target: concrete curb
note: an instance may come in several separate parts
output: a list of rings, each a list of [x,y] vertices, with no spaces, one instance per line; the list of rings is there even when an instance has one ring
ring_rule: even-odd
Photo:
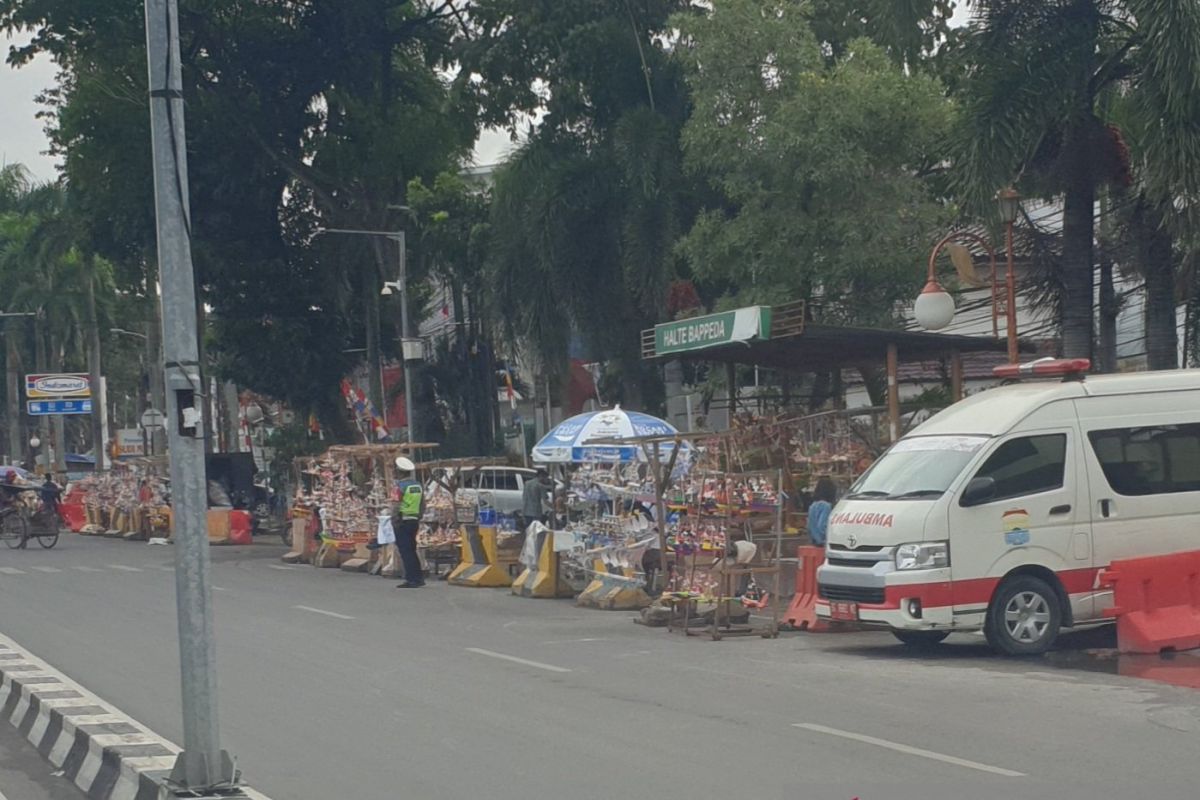
[[[0,634],[0,717],[13,725],[34,747],[92,800],[160,800],[163,780],[170,772],[180,748],[123,713]],[[254,800],[269,800],[264,795],[244,787],[245,796]]]

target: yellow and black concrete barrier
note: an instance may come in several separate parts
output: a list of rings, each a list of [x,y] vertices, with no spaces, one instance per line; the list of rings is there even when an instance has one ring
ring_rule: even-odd
[[[446,579],[452,585],[491,588],[512,586],[512,580],[505,570],[497,565],[497,534],[494,526],[465,525],[463,532],[461,546],[461,561]]]
[[[536,558],[533,566],[527,566],[512,585],[512,593],[524,597],[544,598],[571,597],[574,593],[570,586],[561,578],[560,559],[555,549],[554,532],[543,527],[533,533]]]
[[[649,606],[652,601],[648,594],[644,591],[642,578],[630,567],[610,562],[600,557],[593,559],[593,579],[576,600],[577,605],[607,610],[636,610]]]

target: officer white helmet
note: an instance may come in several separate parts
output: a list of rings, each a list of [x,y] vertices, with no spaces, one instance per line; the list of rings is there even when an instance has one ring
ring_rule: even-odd
[[[410,473],[415,471],[415,464],[408,458],[402,456],[396,458],[394,463],[397,469],[401,471]]]

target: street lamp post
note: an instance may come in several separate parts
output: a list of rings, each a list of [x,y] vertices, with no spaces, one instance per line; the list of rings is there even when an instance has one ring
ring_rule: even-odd
[[[914,304],[914,314],[922,327],[928,330],[938,330],[947,326],[953,318],[955,310],[953,299],[936,278],[936,268],[937,258],[944,247],[955,242],[968,241],[981,246],[988,252],[993,288],[993,313],[994,333],[997,333],[995,325],[996,316],[997,266],[995,251],[990,242],[978,235],[967,231],[955,231],[945,236],[935,244],[929,257],[926,283]]]
[[[381,291],[381,295],[388,296],[395,290],[400,293],[402,338],[401,345],[402,364],[405,386],[405,401],[407,441],[410,445],[415,442],[411,373],[409,353],[410,349],[410,341],[408,337],[408,302],[406,268],[406,231],[377,231],[350,229],[322,228],[317,230],[317,234],[331,234],[373,236],[381,236],[397,242],[399,251],[398,262],[399,271],[398,280],[385,282]],[[406,211],[406,207],[398,207]]]
[[[914,315],[923,329],[938,330],[947,326],[953,318],[955,310],[953,298],[941,285],[936,276],[936,261],[943,248],[952,243],[966,241],[981,246],[988,253],[991,279],[993,334],[999,336],[999,285],[997,260],[994,246],[986,239],[968,231],[954,231],[937,242],[932,250],[929,258],[926,284],[914,303]],[[1008,228],[1008,269],[1006,277],[1006,332],[1009,363],[1017,363],[1019,357],[1016,315],[1016,302],[1015,281],[1013,268],[1012,227],[1016,214],[1014,209],[1011,217],[1005,217]]]
[[[1014,250],[1013,239],[1014,225],[1020,210],[1020,195],[1014,188],[1008,187],[997,193],[997,200],[1006,228],[1006,248],[1007,262],[1006,285],[1006,319],[1008,334],[1008,355],[1010,363],[1017,363],[1018,359],[1015,276],[1014,271]]]

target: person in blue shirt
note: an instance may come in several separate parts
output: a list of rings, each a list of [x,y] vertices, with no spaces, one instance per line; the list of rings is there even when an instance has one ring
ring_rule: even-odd
[[[809,537],[813,545],[822,546],[826,545],[829,521],[833,507],[837,500],[837,493],[835,484],[829,476],[822,476],[818,481],[813,494],[813,501],[808,508],[807,526]]]

